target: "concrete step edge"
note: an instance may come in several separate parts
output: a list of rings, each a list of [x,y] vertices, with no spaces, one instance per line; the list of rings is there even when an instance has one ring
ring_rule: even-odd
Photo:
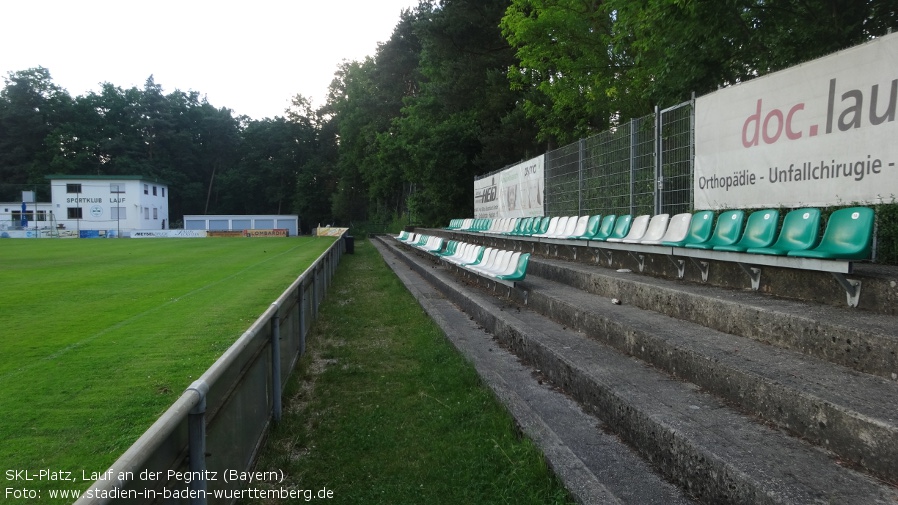
[[[556,381],[616,428],[623,437],[643,451],[650,460],[682,463],[673,468],[666,464],[661,466],[669,477],[681,483],[686,489],[710,502],[751,503],[794,503],[795,493],[805,494],[801,500],[815,501],[821,485],[830,496],[837,496],[840,503],[893,503],[896,499],[894,489],[881,485],[871,478],[836,465],[823,453],[808,446],[803,442],[758,425],[749,419],[734,413],[726,414],[739,425],[727,436],[737,437],[741,432],[761,430],[762,434],[754,433],[753,438],[777,441],[766,449],[769,457],[748,465],[756,468],[746,471],[740,468],[753,451],[744,449],[741,457],[734,460],[707,450],[699,438],[683,437],[682,429],[690,430],[688,421],[679,421],[681,429],[658,418],[651,407],[637,407],[618,395],[613,384],[598,380],[577,361],[566,358],[563,351],[545,346],[544,337],[529,335],[534,326],[556,323],[536,321],[509,323],[513,317],[494,306],[484,309],[485,300],[473,301],[483,295],[465,295],[465,289],[442,277],[432,265],[427,266],[419,259],[421,273],[450,291],[449,295],[485,325],[490,327],[523,357],[550,374]],[[780,450],[790,453],[784,460],[800,460],[800,464],[776,472],[772,479],[758,479],[750,475],[759,466],[765,467],[761,472],[770,472],[769,465],[785,464],[781,455],[773,456]],[[710,402],[714,409],[727,410],[726,406],[707,399],[697,392],[689,392],[690,386],[681,384],[687,394],[697,395],[690,403]],[[800,475],[809,473],[814,476],[813,484],[801,483]],[[571,343],[575,346],[589,345],[582,338]],[[846,485],[833,488],[838,483]]]
[[[725,289],[655,278],[570,262],[531,258],[527,274],[549,279],[601,296],[620,299],[630,304],[727,333],[746,337],[800,352],[863,372],[894,380],[898,379],[898,318],[849,309],[818,305],[764,296],[759,293]]]

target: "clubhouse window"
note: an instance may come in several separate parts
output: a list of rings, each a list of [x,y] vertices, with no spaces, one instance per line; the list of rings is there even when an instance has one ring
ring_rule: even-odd
[[[67,185],[66,183],[66,191],[67,193],[71,193],[80,194],[82,191],[82,186],[79,182],[79,184],[72,183],[68,183]]]
[[[124,193],[125,191],[123,185],[115,183],[111,183],[110,186],[110,192],[113,193]]]
[[[111,207],[111,219],[116,220],[120,220],[127,219],[126,207]]]
[[[78,207],[70,207],[68,208],[67,209],[67,218],[70,219],[82,219],[82,208]]]

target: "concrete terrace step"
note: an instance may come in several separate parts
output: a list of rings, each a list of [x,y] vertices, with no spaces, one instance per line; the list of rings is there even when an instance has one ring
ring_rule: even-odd
[[[682,505],[694,503],[685,493],[653,471],[650,465],[616,436],[607,432],[599,419],[587,413],[571,398],[538,377],[532,368],[521,363],[516,356],[502,348],[482,326],[461,310],[401,259],[402,253],[389,244],[372,241],[389,265],[461,353],[472,362],[485,382],[513,415],[524,433],[538,444],[550,465],[571,493],[580,503],[600,505]]]
[[[706,327],[791,349],[861,371],[894,380],[898,378],[898,317],[841,307],[835,307],[777,298],[750,291],[728,289],[687,282],[669,280],[574,262],[532,257],[527,274],[552,279],[577,289],[605,297],[622,299],[628,304],[699,324]]]
[[[715,330],[626,304],[614,305],[606,298],[572,289],[566,285],[529,275],[527,303],[529,308],[572,329],[638,358],[678,378],[686,380],[720,397],[744,411],[835,452],[842,459],[864,467],[883,479],[898,483],[898,382],[862,373],[793,351]]]
[[[446,269],[436,267],[430,260],[386,245],[513,350],[603,420],[607,426],[640,452],[665,477],[681,485],[686,492],[707,503],[898,503],[896,489],[864,474],[840,465],[836,455],[770,426],[768,417],[788,430],[817,437],[822,446],[846,451],[861,464],[874,467],[875,473],[893,475],[894,437],[894,383],[791,352],[712,330],[629,305],[612,306],[605,297],[582,292],[528,273],[525,290],[516,294],[529,307],[522,310],[458,282]],[[877,407],[864,396],[884,398],[887,405]],[[552,313],[559,321],[553,321],[538,312]],[[857,442],[861,448],[852,456],[850,447]],[[641,356],[645,362],[624,354],[621,350]],[[762,423],[744,412],[762,415]]]

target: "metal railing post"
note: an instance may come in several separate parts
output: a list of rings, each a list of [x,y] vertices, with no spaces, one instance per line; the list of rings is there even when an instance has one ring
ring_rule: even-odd
[[[299,348],[300,356],[305,355],[306,335],[306,302],[307,298],[304,283],[300,283],[299,290],[300,305],[299,324],[299,339],[300,343]]]
[[[313,285],[312,314],[313,318],[317,318],[318,313],[319,295],[319,287],[320,269],[317,265],[314,270],[313,277]]]
[[[272,326],[271,333],[271,342],[272,350],[271,354],[272,364],[272,375],[271,379],[272,385],[272,413],[274,422],[280,422],[282,415],[282,395],[281,372],[280,333],[280,318],[279,311],[276,309],[271,321]],[[271,305],[277,307],[277,302]]]
[[[191,474],[190,488],[191,492],[189,503],[193,505],[206,505],[206,493],[207,489],[205,456],[206,448],[206,422],[205,418],[206,408],[206,398],[209,388],[205,381],[197,380],[187,389],[195,391],[199,395],[200,399],[196,406],[191,409],[188,415],[188,467]]]

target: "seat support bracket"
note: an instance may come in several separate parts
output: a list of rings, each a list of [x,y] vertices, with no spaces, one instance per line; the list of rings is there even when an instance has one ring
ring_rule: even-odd
[[[836,281],[842,286],[846,293],[846,299],[849,307],[857,307],[861,290],[861,281],[852,279],[848,279],[841,273],[831,272]]]
[[[751,282],[752,290],[756,291],[759,289],[761,273],[761,269],[742,262],[737,263],[742,269],[750,278]]]
[[[692,261],[699,269],[701,273],[702,278],[702,282],[707,282],[709,275],[709,269],[710,263],[707,261],[703,261],[695,258],[689,257]]]
[[[674,259],[671,255],[667,255],[668,260],[677,268],[677,279],[683,279],[685,275],[685,259]]]
[[[608,266],[612,266],[613,262],[612,251],[600,248],[596,248],[596,262],[600,264],[602,260],[607,260]]]
[[[630,256],[637,261],[638,265],[639,272],[643,272],[644,270],[645,258],[644,254],[632,251],[628,251]]]

